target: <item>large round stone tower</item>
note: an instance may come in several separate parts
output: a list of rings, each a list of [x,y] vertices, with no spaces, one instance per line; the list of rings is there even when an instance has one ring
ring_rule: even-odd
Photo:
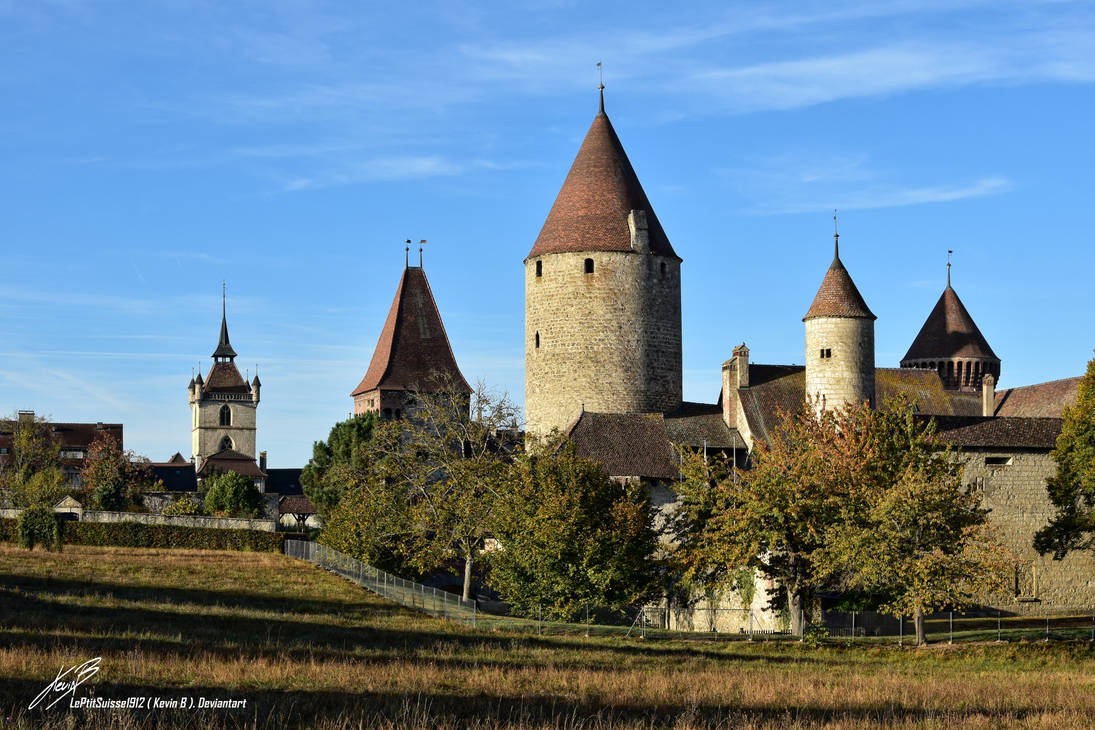
[[[869,309],[839,257],[839,234],[834,237],[834,259],[805,317],[806,343],[805,376],[807,397],[816,400],[818,408],[839,408],[849,404],[858,405],[866,401],[875,406],[874,315]]]
[[[526,278],[525,356],[526,360],[526,431],[541,436],[556,428],[563,430],[585,410],[614,413],[667,411],[676,408],[682,401],[682,368],[680,258],[676,255],[651,206],[605,111],[602,89],[600,107],[535,244],[525,260]]]

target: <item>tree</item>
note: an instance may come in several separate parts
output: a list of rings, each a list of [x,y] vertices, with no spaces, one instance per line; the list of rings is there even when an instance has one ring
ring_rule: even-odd
[[[151,486],[154,481],[154,477],[146,459],[139,457],[131,451],[123,451],[115,438],[106,431],[97,435],[89,448],[84,466],[80,473],[81,485],[92,507],[102,510],[123,511],[135,504],[141,491]]]
[[[657,591],[657,573],[654,561],[657,541],[648,494],[642,484],[616,482],[607,477],[598,463],[577,456],[571,442],[550,441],[517,458],[508,481],[497,502],[490,525],[499,548],[489,553],[490,583],[519,612],[532,616],[541,604],[552,617],[570,621],[581,616],[584,607],[604,607],[616,612],[654,596]]]
[[[338,502],[345,489],[346,469],[361,476],[367,468],[365,448],[372,438],[376,423],[376,415],[370,412],[339,422],[333,426],[326,441],[316,441],[313,445],[313,457],[304,468],[301,475],[302,489],[315,506],[320,515],[325,518]]]
[[[250,478],[235,472],[225,472],[207,478],[203,484],[209,483],[205,490],[204,507],[207,514],[231,517],[258,517],[263,499]]]
[[[1095,359],[1091,359],[1079,386],[1075,404],[1065,409],[1062,430],[1051,453],[1057,465],[1055,474],[1047,480],[1047,492],[1056,512],[1047,526],[1036,533],[1033,546],[1042,554],[1053,552],[1055,559],[1062,559],[1069,552],[1075,550],[1090,550],[1095,548]]]
[[[53,439],[50,424],[43,418],[20,414],[0,423],[0,431],[11,434],[11,465],[0,472],[0,488],[9,489],[15,508],[25,508],[41,504],[51,507],[64,495],[65,478],[60,457],[60,444]]]
[[[925,643],[924,616],[947,606],[959,607],[980,595],[1002,591],[1015,558],[996,539],[978,496],[962,487],[960,455],[937,437],[933,422],[917,418],[909,404],[895,402],[882,411],[864,413],[858,423],[866,430],[864,442],[870,444],[865,484],[857,493],[857,503],[846,511],[847,521],[833,525],[818,559],[822,574],[832,578],[840,588],[863,590],[881,597],[880,610],[897,616],[912,614],[918,645]]]
[[[697,568],[722,574],[724,584],[743,568],[751,568],[776,581],[784,595],[793,633],[802,635],[804,615],[822,579],[815,561],[835,525],[841,524],[863,465],[858,455],[868,456],[857,421],[870,410],[866,406],[818,414],[811,402],[796,414],[784,413],[769,442],[759,442],[753,453],[751,470],[739,471],[737,481],[725,480],[715,489],[714,508],[703,536],[708,545]],[[773,608],[782,603],[775,594],[769,596]]]

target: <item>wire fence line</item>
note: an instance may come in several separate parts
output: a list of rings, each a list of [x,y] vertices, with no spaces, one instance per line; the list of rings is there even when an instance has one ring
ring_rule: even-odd
[[[484,630],[508,630],[539,635],[592,636],[615,636],[662,639],[730,638],[751,641],[802,640],[790,634],[787,616],[780,620],[771,612],[758,612],[744,608],[638,606],[622,610],[589,605],[582,608],[576,621],[552,620],[540,606],[529,616],[508,615],[501,603],[491,610],[483,610],[475,600],[466,600],[454,593],[406,580],[315,542],[289,539],[285,541],[285,555],[307,561],[337,574],[388,600],[432,616]],[[1027,640],[1095,640],[1095,609],[1059,609],[1049,612],[1014,615],[1003,611],[939,612],[925,616],[925,634],[929,643],[948,642]],[[805,636],[833,642],[851,642],[911,644],[916,640],[912,617],[896,617],[869,611],[821,611],[801,616]]]
[[[310,562],[350,580],[378,595],[394,602],[436,617],[476,627],[478,613],[475,601],[401,578],[369,565],[326,546],[312,541],[285,540],[285,555]]]

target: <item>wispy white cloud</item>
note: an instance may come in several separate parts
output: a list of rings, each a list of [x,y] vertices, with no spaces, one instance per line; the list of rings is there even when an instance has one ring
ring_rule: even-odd
[[[437,155],[376,158],[364,161],[350,161],[322,169],[317,169],[298,176],[281,176],[280,184],[282,190],[287,192],[317,189],[350,184],[400,181],[456,175],[463,169],[459,164]]]
[[[984,177],[968,183],[944,184],[911,187],[879,186],[841,194],[832,193],[826,198],[806,199],[797,202],[789,201],[761,204],[744,212],[759,215],[768,215],[813,212],[838,208],[842,210],[859,210],[900,207],[923,204],[952,202],[965,199],[985,197],[1006,192],[1012,188],[1012,183],[1004,177]]]

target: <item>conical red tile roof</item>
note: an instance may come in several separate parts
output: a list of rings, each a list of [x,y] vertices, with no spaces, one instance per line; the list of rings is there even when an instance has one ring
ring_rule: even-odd
[[[877,319],[868,307],[847,270],[836,254],[808,311],[802,321],[820,317],[866,318]]]
[[[426,391],[444,384],[449,380],[458,387],[471,391],[457,365],[433,296],[424,272],[420,267],[407,267],[404,271],[386,321],[366,374],[352,394],[356,395],[379,388],[395,390],[419,389]]]
[[[628,215],[633,210],[645,210],[649,234],[651,253],[677,257],[604,110],[603,106],[591,125],[543,227],[529,255],[533,257],[551,253],[597,251],[632,251]]]
[[[948,285],[939,299],[901,362],[931,359],[977,358],[999,360],[994,353],[953,288]]]

